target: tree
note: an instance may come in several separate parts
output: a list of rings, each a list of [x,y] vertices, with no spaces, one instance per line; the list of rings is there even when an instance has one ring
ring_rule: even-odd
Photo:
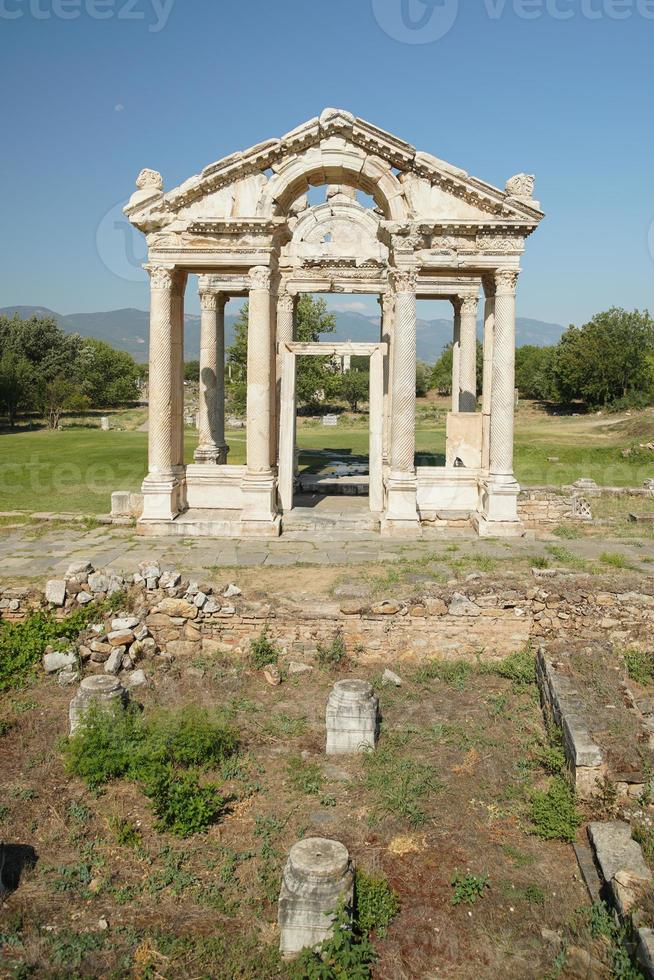
[[[228,362],[231,366],[232,382],[229,386],[230,401],[235,411],[244,411],[246,406],[247,350],[248,320],[249,308],[246,302],[242,307],[234,329],[234,341],[228,349]],[[318,404],[321,393],[328,394],[333,388],[335,371],[329,357],[299,357],[297,369],[297,388],[298,398],[301,403],[309,405]],[[335,329],[336,319],[334,314],[328,313],[325,301],[307,294],[299,297],[296,315],[296,337],[298,342],[317,342],[321,334],[330,333]]]
[[[12,350],[3,350],[0,356],[0,403],[4,406],[10,425],[13,429],[18,411],[28,406],[33,386],[33,372],[29,360]]]
[[[111,407],[135,400],[138,396],[140,371],[132,357],[126,352],[114,349],[108,344],[100,340],[88,338],[83,340],[80,345],[75,374],[82,394],[87,396],[90,405],[94,407]]]
[[[84,395],[74,383],[62,375],[60,375],[51,380],[43,382],[39,387],[38,396],[38,403],[41,413],[46,419],[48,428],[54,430],[58,429],[62,414],[67,411],[74,412],[81,412],[87,409],[90,403],[88,396]]]
[[[553,373],[553,363],[554,347],[541,347],[533,345],[525,345],[516,349],[515,370],[515,383],[522,397],[540,400],[550,400],[555,397],[556,391]]]
[[[571,326],[563,335],[553,353],[552,374],[559,400],[568,401],[580,398],[590,406],[606,406],[619,402],[644,405],[652,396],[654,388],[654,374],[652,368],[652,355],[654,351],[654,322],[647,311],[628,311],[615,307],[596,315],[587,323],[580,327]]]
[[[184,380],[192,382],[199,382],[200,365],[198,360],[193,360],[185,363],[184,370]]]
[[[451,395],[452,391],[453,356],[453,345],[450,341],[443,349],[439,358],[432,369],[430,381],[430,387],[434,389],[441,395]],[[477,339],[476,348],[476,384],[477,392],[481,394],[483,382],[483,346]]]
[[[352,412],[356,412],[360,402],[368,400],[369,394],[369,371],[365,371],[355,368],[345,372],[338,376],[337,392],[348,404]]]
[[[431,381],[432,368],[427,364],[421,361],[417,361],[416,366],[416,395],[419,397],[425,397],[430,387]]]

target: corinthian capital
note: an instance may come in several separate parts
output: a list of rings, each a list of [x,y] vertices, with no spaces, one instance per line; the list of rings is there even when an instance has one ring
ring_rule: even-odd
[[[172,290],[176,284],[177,277],[174,268],[159,266],[150,266],[146,268],[150,277],[151,289]]]
[[[270,288],[271,273],[269,268],[265,266],[256,266],[251,268],[249,272],[250,285],[250,289],[269,290]]]
[[[517,285],[518,278],[520,271],[519,269],[496,269],[495,276],[496,292],[515,293]]]
[[[479,300],[477,296],[472,296],[470,295],[461,297],[461,311],[463,315],[476,316],[477,314]]]
[[[219,307],[219,294],[214,291],[206,289],[201,289],[199,293],[201,310],[206,311],[217,311]]]
[[[292,315],[294,311],[295,301],[295,297],[291,294],[283,290],[279,295],[278,300],[278,312],[289,315]]]
[[[396,269],[393,275],[393,280],[396,293],[411,293],[416,291],[417,281],[417,270],[414,268]]]

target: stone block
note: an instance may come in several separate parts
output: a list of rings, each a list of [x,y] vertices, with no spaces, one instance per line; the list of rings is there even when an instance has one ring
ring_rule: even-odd
[[[135,639],[133,631],[130,629],[116,629],[108,633],[107,640],[112,647],[129,646]]]
[[[354,870],[347,849],[339,842],[323,838],[310,838],[298,842],[292,847],[284,869],[278,907],[278,920],[280,932],[280,951],[284,957],[292,957],[305,948],[315,947],[330,936],[333,928],[333,912],[341,900],[350,906],[353,898]]]
[[[455,592],[452,597],[449,607],[449,614],[453,616],[463,616],[476,617],[480,615],[481,611],[480,607],[478,606],[461,593]]]
[[[113,649],[106,661],[104,668],[106,674],[110,674],[117,675],[121,669],[124,655],[126,651],[124,645]]]
[[[54,579],[47,581],[45,589],[45,597],[48,602],[56,606],[60,607],[64,605],[66,596],[66,581],[63,579],[60,580]]]
[[[72,651],[52,651],[43,654],[43,666],[46,673],[55,673],[61,670],[74,668],[77,664],[77,655]]]
[[[326,750],[327,754],[339,754],[363,752],[374,748],[377,740],[379,723],[378,716],[378,699],[374,696],[372,686],[368,681],[349,679],[336,682],[329,697],[326,710],[326,723],[327,737]]]

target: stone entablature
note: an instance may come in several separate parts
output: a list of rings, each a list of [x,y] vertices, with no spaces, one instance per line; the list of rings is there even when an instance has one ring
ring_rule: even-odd
[[[281,387],[293,401],[285,412],[294,416],[295,384],[282,384],[283,371],[294,371],[294,358],[283,358],[281,344],[294,340],[294,303],[300,293],[345,292],[385,296],[379,337],[384,348],[381,374],[383,389],[373,394],[382,414],[381,453],[370,482],[382,486],[380,518],[384,533],[421,534],[421,499],[429,499],[429,514],[443,510],[473,511],[480,534],[520,533],[513,463],[515,293],[523,244],[544,216],[533,196],[534,177],[522,173],[509,178],[503,191],[343,110],[329,109],[278,139],[271,139],[212,164],[168,193],[158,172],[144,169],[124,213],[146,235],[151,283],[151,376],[149,473],[144,482],[143,527],[172,522],[199,500],[194,488],[201,481],[203,508],[227,513],[235,535],[279,534],[283,512],[292,506],[292,491],[281,504],[277,474],[293,465],[294,439],[281,438]],[[453,412],[476,412],[476,325],[480,286],[484,289],[485,359],[482,419],[471,455],[480,461],[471,509],[467,476],[450,466],[444,480],[435,480],[415,467],[416,299],[448,299],[454,308]],[[247,466],[225,473],[228,448],[224,440],[224,303],[232,296],[248,296],[250,316],[248,361]],[[201,438],[192,471],[184,467],[180,411],[183,338],[183,294],[188,273],[201,275],[202,315],[200,417]],[[326,200],[309,204],[308,189],[323,185]],[[197,471],[200,466],[214,466],[214,494],[209,474]],[[358,197],[359,191],[373,198],[372,208]],[[459,507],[455,495],[457,480],[461,485]]]

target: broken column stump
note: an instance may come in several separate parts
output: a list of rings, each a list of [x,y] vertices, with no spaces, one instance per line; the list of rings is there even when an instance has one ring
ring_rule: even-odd
[[[326,750],[327,754],[341,754],[363,752],[375,748],[378,732],[378,699],[374,696],[372,686],[368,681],[347,679],[336,682],[329,697],[326,710],[326,719],[327,739]]]
[[[283,956],[289,958],[308,947],[316,947],[332,934],[334,914],[340,900],[351,907],[353,896],[354,870],[347,850],[341,842],[322,838],[306,838],[293,845],[284,868],[278,908],[278,919],[280,930],[280,950]]]
[[[109,674],[99,674],[84,678],[70,703],[69,712],[69,731],[72,736],[79,727],[92,703],[111,706],[115,703],[126,705],[129,697],[128,693],[122,685],[118,678]]]

